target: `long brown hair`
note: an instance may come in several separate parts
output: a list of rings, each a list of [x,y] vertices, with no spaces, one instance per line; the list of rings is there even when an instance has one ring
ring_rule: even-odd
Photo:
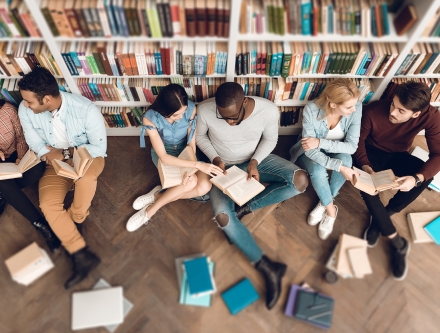
[[[315,103],[319,108],[325,110],[327,113],[327,106],[329,106],[329,103],[334,103],[338,105],[342,104],[350,99],[359,97],[360,92],[355,83],[351,80],[347,78],[338,78],[328,83],[318,98],[315,99]]]

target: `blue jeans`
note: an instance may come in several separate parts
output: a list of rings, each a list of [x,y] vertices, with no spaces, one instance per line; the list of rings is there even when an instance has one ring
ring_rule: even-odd
[[[273,204],[281,202],[301,193],[293,184],[293,180],[295,172],[300,169],[294,164],[276,155],[271,154],[258,165],[258,169],[260,176],[260,182],[269,184],[264,191],[248,202],[251,211]],[[228,224],[224,227],[218,226],[224,231],[228,237],[249,259],[253,263],[257,262],[262,258],[263,253],[248,230],[236,216],[234,201],[231,199],[215,186],[213,186],[210,192],[211,204],[215,217],[222,213],[227,215],[229,218]],[[248,161],[236,166],[245,171],[249,161]]]
[[[176,144],[169,144],[164,142],[164,146],[167,153],[169,155],[176,157],[178,157],[181,152],[185,149],[187,145],[186,138],[184,138],[184,139]],[[151,149],[151,154],[152,160],[156,167],[157,169],[159,158],[153,147]],[[195,197],[189,199],[192,200],[202,202],[207,202],[209,199],[209,194],[204,194],[206,195]]]
[[[318,196],[322,205],[325,206],[329,205],[338,194],[341,187],[342,187],[346,180],[340,172],[332,171],[330,181],[329,180],[327,169],[319,164],[316,163],[310,159],[303,153],[298,159],[299,164],[309,173],[312,185]],[[326,155],[332,158],[341,160],[343,166],[351,168],[352,164],[352,159],[351,155],[344,153],[326,153]]]

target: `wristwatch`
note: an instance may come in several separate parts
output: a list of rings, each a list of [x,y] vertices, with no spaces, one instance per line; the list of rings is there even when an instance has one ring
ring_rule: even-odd
[[[70,157],[70,152],[69,148],[64,148],[62,151],[64,158],[64,160],[68,160]]]
[[[419,187],[422,183],[418,176],[415,174],[413,175],[412,175],[415,179],[415,187]]]

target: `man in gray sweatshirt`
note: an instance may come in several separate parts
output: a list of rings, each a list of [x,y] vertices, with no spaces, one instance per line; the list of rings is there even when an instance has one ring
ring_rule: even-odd
[[[300,193],[304,192],[308,184],[308,179],[306,173],[291,162],[271,153],[275,147],[278,139],[278,123],[279,113],[278,109],[272,102],[260,97],[245,97],[242,87],[238,84],[233,82],[226,82],[219,86],[215,98],[209,99],[198,105],[197,135],[196,139],[197,145],[212,162],[224,170],[234,165],[247,172],[249,179],[252,177],[261,182],[270,184],[262,192],[241,207],[236,207],[234,202],[218,188],[213,186],[210,192],[210,199],[215,218],[219,226],[233,243],[242,251],[263,275],[266,283],[266,306],[270,309],[276,304],[281,292],[281,279],[287,268],[285,264],[271,261],[262,251],[250,233],[240,220],[244,215],[263,207],[284,201]]]

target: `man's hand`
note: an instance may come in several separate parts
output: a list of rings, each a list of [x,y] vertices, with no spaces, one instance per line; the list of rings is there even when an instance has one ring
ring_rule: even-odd
[[[64,156],[62,152],[62,149],[58,149],[48,146],[45,147],[50,150],[50,152],[42,156],[41,159],[42,161],[46,161],[46,164],[51,165],[53,160],[58,160],[62,161],[64,160]]]
[[[21,159],[17,158],[15,162],[16,166],[17,165],[20,163]]]
[[[247,170],[248,176],[247,180],[250,180],[252,177],[259,181],[258,162],[254,159],[252,159],[249,163],[247,167]]]
[[[320,140],[321,139],[309,137],[311,138],[302,138],[301,141],[303,150],[306,151],[318,148],[320,143]]]
[[[3,152],[1,150],[0,153],[0,159],[3,161],[5,161],[5,156]]]
[[[219,156],[218,156],[216,157],[215,157],[212,163],[216,166],[220,168],[223,172],[223,174],[227,174],[224,162],[223,162]]]
[[[405,176],[403,177],[402,177],[395,179],[395,183],[396,182],[401,184],[397,187],[393,188],[393,190],[399,190],[405,192],[407,192],[414,188],[416,184],[416,181],[414,177],[412,176]]]
[[[362,166],[362,170],[367,173],[369,174],[373,174],[375,173],[371,166],[367,165],[363,165],[365,166]]]

